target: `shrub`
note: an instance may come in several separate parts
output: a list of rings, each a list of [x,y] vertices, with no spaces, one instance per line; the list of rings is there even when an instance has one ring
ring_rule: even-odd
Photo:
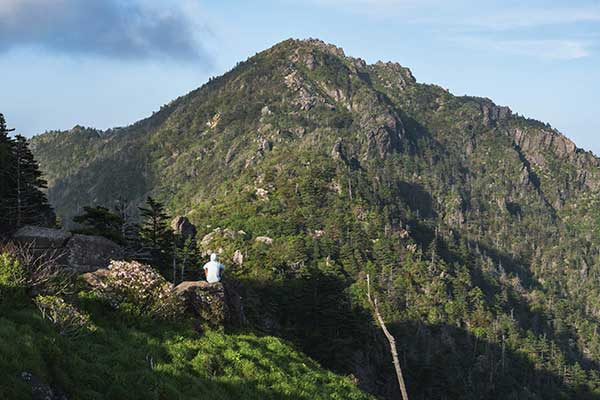
[[[0,253],[0,301],[3,301],[9,298],[18,297],[19,294],[24,294],[27,282],[27,275],[25,270],[19,260],[11,254],[7,253]]]
[[[23,285],[34,295],[40,294],[53,295],[67,294],[73,289],[74,274],[68,271],[60,261],[65,254],[58,250],[36,251],[32,249],[32,244],[9,243],[1,246],[0,251],[11,255],[12,258],[18,261],[24,272],[24,280]]]
[[[107,275],[100,285],[98,290],[101,297],[108,301],[112,306],[135,315],[169,320],[178,318],[183,312],[184,308],[181,300],[175,293],[171,284],[158,272],[151,267],[134,261],[112,261],[109,266]]]
[[[95,326],[91,321],[90,316],[80,311],[74,306],[66,302],[61,298],[57,296],[47,296],[37,295],[34,300],[43,317],[49,320],[58,327],[61,336],[78,337],[92,332],[96,330]]]

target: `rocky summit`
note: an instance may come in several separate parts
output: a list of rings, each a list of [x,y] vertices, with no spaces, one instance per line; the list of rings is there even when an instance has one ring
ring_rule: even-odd
[[[102,131],[78,126],[67,132],[49,132],[32,138],[32,149],[49,181],[48,198],[66,226],[87,205],[113,206],[118,198],[133,214],[149,194],[165,203],[170,213],[187,216],[173,226],[184,231],[189,221],[199,228],[188,236],[197,238],[202,251],[219,251],[229,277],[237,282],[248,326],[261,333],[283,337],[327,368],[352,377],[359,387],[386,400],[399,398],[387,343],[374,324],[365,292],[368,274],[382,314],[396,340],[408,390],[412,399],[499,398],[600,398],[600,338],[596,330],[600,319],[600,266],[599,159],[547,124],[524,117],[485,98],[454,95],[440,86],[419,82],[408,68],[393,62],[369,64],[335,46],[312,40],[287,40],[252,57],[198,89],[167,104],[150,117],[126,127]]]

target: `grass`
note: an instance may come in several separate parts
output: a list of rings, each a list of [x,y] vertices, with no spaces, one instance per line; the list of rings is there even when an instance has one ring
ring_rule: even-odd
[[[54,326],[42,317],[32,303],[19,306],[5,304],[0,307],[0,399],[20,400],[31,399],[31,388],[19,378],[23,371],[31,372],[46,382],[64,390],[71,400],[120,399],[208,399],[220,400],[231,399],[366,399],[371,398],[358,390],[350,380],[323,369],[318,364],[279,339],[272,337],[260,337],[246,333],[232,334],[215,331],[205,331],[201,336],[192,328],[191,323],[172,324],[146,320],[134,320],[90,300],[81,302],[84,310],[90,313],[97,330],[86,336],[74,338],[60,336]]]

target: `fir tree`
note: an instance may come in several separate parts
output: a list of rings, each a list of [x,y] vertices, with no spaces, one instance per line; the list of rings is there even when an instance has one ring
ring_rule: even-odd
[[[84,213],[73,218],[73,221],[81,225],[80,229],[75,230],[75,232],[84,234],[102,236],[120,244],[125,244],[125,239],[123,233],[123,227],[125,222],[121,216],[112,212],[104,207],[99,206],[95,207],[84,207]]]
[[[11,213],[9,211],[9,207],[8,196],[13,186],[11,176],[11,166],[14,165],[13,157],[14,153],[14,140],[9,135],[10,130],[7,128],[4,116],[0,113],[0,234],[5,233],[9,230]]]
[[[0,113],[0,233],[5,234],[24,225],[37,225],[52,226],[56,223],[54,214],[43,191],[47,186],[38,165],[31,152],[26,138],[20,135],[12,138],[8,135],[13,130],[7,128],[4,117]]]
[[[16,228],[28,224],[47,225],[53,225],[53,213],[45,194],[42,190],[47,189],[47,183],[43,178],[37,162],[34,158],[31,152],[26,138],[18,134],[15,139],[14,153],[13,178],[14,185],[13,190],[12,206],[14,210],[14,221]]]
[[[164,272],[168,270],[171,263],[173,263],[174,251],[174,241],[173,232],[169,224],[170,218],[164,210],[164,205],[149,196],[147,199],[147,207],[141,207],[139,208],[142,219],[142,223],[140,231],[140,237],[144,246],[149,252],[155,265]]]

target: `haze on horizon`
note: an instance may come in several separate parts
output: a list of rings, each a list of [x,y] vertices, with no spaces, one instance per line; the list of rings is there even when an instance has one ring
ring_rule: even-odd
[[[483,4],[470,0],[310,0],[300,5],[290,0],[245,2],[238,0],[215,2],[192,0],[3,0],[0,4],[0,73],[4,95],[0,101],[0,107],[11,127],[28,136],[52,129],[68,129],[77,124],[103,129],[127,125],[147,116],[164,104],[202,85],[212,76],[220,75],[250,56],[290,37],[303,38],[316,37],[344,48],[347,54],[373,62],[378,60],[398,62],[410,68],[419,82],[440,84],[455,94],[489,97],[498,104],[509,106],[514,112],[549,123],[584,148],[600,155],[600,141],[596,139],[600,126],[596,113],[600,88],[600,3],[596,1],[493,1]]]

